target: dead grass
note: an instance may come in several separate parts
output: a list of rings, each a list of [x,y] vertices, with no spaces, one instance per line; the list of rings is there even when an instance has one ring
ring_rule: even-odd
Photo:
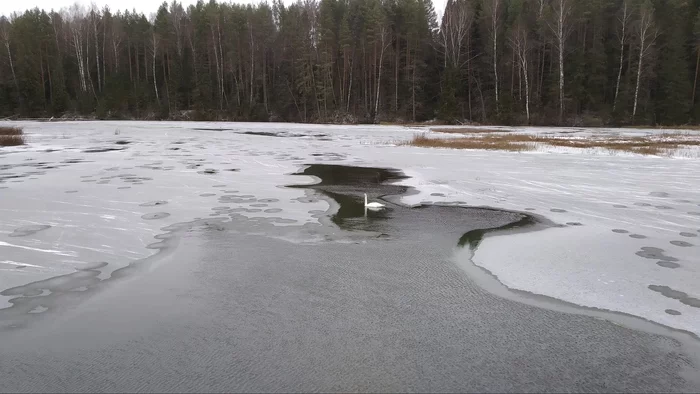
[[[24,145],[26,141],[24,137],[22,128],[16,127],[0,127],[0,146],[13,146]]]
[[[431,129],[431,131],[435,132],[457,134],[470,134],[493,133],[509,133],[513,130],[503,129],[488,129],[484,128],[462,127],[458,128],[445,128]]]
[[[412,146],[441,148],[516,151],[527,151],[534,150],[543,145],[583,149],[599,148],[614,151],[630,152],[645,155],[667,155],[683,147],[700,146],[700,139],[690,139],[687,134],[666,134],[659,136],[599,139],[573,139],[521,134],[495,135],[486,135],[482,137],[442,138],[429,138],[424,134],[418,134],[411,140],[403,144]]]
[[[23,131],[22,128],[18,127],[14,127],[0,126],[0,135],[23,135]]]
[[[408,145],[422,147],[442,148],[465,149],[500,150],[513,151],[521,151],[532,150],[534,147],[516,141],[512,141],[500,138],[491,137],[475,138],[461,138],[439,139],[429,138],[422,134],[418,134],[410,141],[403,144]]]

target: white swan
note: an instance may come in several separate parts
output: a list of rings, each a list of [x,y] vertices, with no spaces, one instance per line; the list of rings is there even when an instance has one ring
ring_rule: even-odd
[[[374,202],[368,203],[367,195],[365,192],[364,196],[365,200],[365,207],[368,208],[381,208],[385,207],[385,205],[377,202]]]

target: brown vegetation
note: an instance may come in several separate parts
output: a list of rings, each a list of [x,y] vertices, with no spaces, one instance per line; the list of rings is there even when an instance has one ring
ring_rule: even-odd
[[[520,142],[496,137],[488,136],[481,138],[470,138],[466,137],[460,138],[429,138],[423,134],[416,134],[412,140],[405,143],[407,145],[422,147],[444,148],[463,149],[503,150],[512,151],[521,151],[534,149],[533,147]]]
[[[496,135],[486,135],[482,137],[442,138],[430,138],[423,134],[415,135],[413,139],[404,144],[408,145],[422,147],[493,150],[516,151],[535,150],[537,146],[544,145],[584,149],[599,148],[614,151],[623,151],[646,155],[664,155],[669,154],[678,149],[690,146],[700,146],[700,139],[693,139],[691,135],[680,133],[671,133],[656,136],[638,137],[623,137],[602,139],[586,138],[578,139],[520,134]]]
[[[431,129],[431,131],[443,133],[462,134],[469,134],[492,133],[509,133],[513,130],[503,129],[480,128],[468,127],[460,127],[458,128],[447,128]]]
[[[25,144],[25,140],[22,128],[16,127],[12,127],[0,126],[0,146],[16,146]]]

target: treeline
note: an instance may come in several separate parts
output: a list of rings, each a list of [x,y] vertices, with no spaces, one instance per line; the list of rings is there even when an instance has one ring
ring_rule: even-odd
[[[319,122],[441,121],[516,124],[684,124],[700,120],[697,85],[700,62],[700,0],[449,0],[440,22],[430,0],[304,0],[285,7],[280,0],[255,5],[203,2],[184,8],[179,2],[163,3],[154,15],[73,6],[59,11],[32,10],[0,18],[0,117],[95,116],[102,119],[210,119]]]

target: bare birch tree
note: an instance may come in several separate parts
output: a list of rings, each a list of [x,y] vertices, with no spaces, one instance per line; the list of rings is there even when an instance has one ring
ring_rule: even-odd
[[[379,37],[378,44],[380,48],[380,53],[379,60],[377,66],[377,75],[376,96],[374,112],[375,116],[375,120],[378,119],[378,114],[381,82],[383,61],[384,55],[386,51],[391,43],[391,41],[389,38],[389,29],[384,20],[384,18],[380,18],[378,29],[378,33]]]
[[[154,91],[156,98],[156,103],[160,104],[159,92],[158,91],[156,73],[156,65],[157,53],[159,38],[155,28],[155,15],[152,15],[151,28],[151,34],[150,47],[152,55],[152,63],[153,83]]]
[[[564,103],[564,61],[565,43],[572,30],[569,19],[572,11],[571,0],[555,0],[553,3],[553,19],[548,24],[554,35],[555,39],[555,44],[558,50],[559,82],[559,123],[563,123]]]
[[[521,72],[521,77],[525,85],[525,107],[527,123],[529,124],[530,120],[530,102],[529,75],[528,70],[529,60],[528,56],[532,48],[531,42],[529,38],[529,33],[526,27],[519,21],[513,29],[511,37],[509,39],[510,44],[517,56],[519,68]]]
[[[633,121],[636,114],[638,103],[638,97],[642,72],[644,63],[644,60],[649,53],[658,35],[658,31],[654,25],[653,5],[647,0],[641,5],[639,12],[639,19],[637,29],[637,37],[639,41],[639,53],[634,100],[632,118]]]
[[[464,44],[473,22],[473,14],[466,0],[449,0],[446,7],[442,25],[439,34],[439,43],[444,56],[444,64],[446,69],[449,66],[457,69],[462,66],[462,59]]]
[[[490,0],[485,4],[485,9],[489,22],[489,39],[491,40],[492,56],[492,63],[494,78],[495,99],[497,111],[499,110],[499,93],[498,62],[497,41],[498,43],[498,33],[500,26],[500,0]]]
[[[75,3],[70,9],[69,13],[63,18],[69,23],[71,35],[71,41],[78,66],[79,82],[81,92],[85,93],[88,91],[87,87],[85,58],[82,45],[83,39],[83,30],[84,18],[82,9]]]
[[[621,10],[621,14],[618,18],[620,25],[619,35],[620,49],[619,65],[613,104],[613,111],[615,111],[619,94],[620,84],[624,62],[624,49],[629,33],[627,27],[631,17],[631,13],[629,7],[629,0],[623,0]]]
[[[10,21],[3,15],[0,19],[0,35],[2,38],[8,57],[10,67],[16,91],[21,101],[21,94],[20,96],[19,86],[15,71],[12,55],[10,44]]]

